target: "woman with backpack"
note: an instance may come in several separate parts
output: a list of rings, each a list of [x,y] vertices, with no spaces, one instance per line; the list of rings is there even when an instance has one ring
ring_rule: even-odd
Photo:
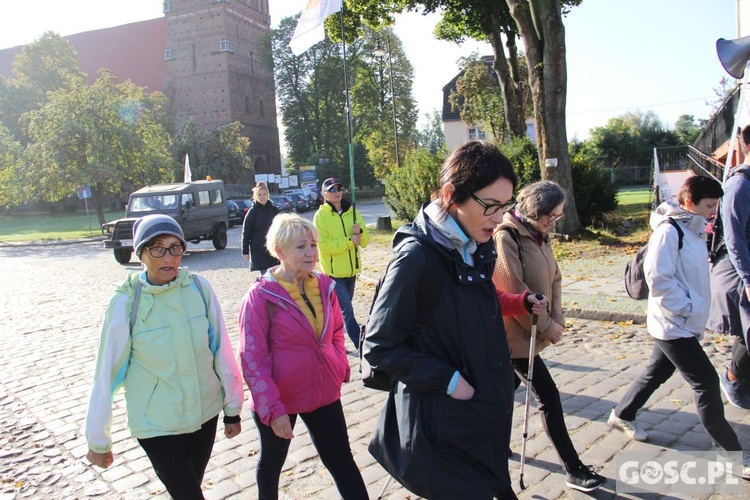
[[[399,228],[394,237],[395,256],[389,265],[372,306],[363,349],[365,360],[394,381],[369,446],[370,452],[386,471],[414,494],[431,499],[473,499],[482,500],[515,498],[508,469],[508,452],[513,406],[512,369],[496,291],[491,278],[495,263],[492,233],[504,213],[515,205],[513,193],[517,178],[509,160],[492,144],[472,140],[457,148],[444,162],[440,176],[440,186],[433,202],[424,204],[414,222]],[[429,287],[435,297],[425,300],[419,296],[427,279],[434,283]]]
[[[119,388],[124,387],[128,428],[148,457],[157,475],[172,498],[182,500],[202,499],[201,483],[214,445],[219,414],[223,412],[224,435],[231,439],[241,431],[240,413],[244,398],[242,381],[216,295],[206,280],[179,266],[187,244],[181,227],[170,216],[150,215],[136,220],[133,230],[135,253],[143,263],[145,270],[131,273],[112,298],[105,314],[86,421],[87,459],[94,465],[106,469],[113,464],[111,429],[113,399]]]
[[[609,417],[608,424],[623,431],[632,440],[646,441],[649,435],[635,423],[636,413],[648,400],[652,394],[678,370],[693,389],[698,416],[709,436],[724,450],[738,452],[742,450],[736,434],[725,418],[717,372],[700,344],[703,337],[711,300],[708,260],[705,231],[706,223],[714,218],[723,191],[720,183],[710,176],[690,176],[683,184],[678,195],[678,204],[671,202],[662,203],[651,216],[650,223],[653,230],[644,261],[644,271],[649,289],[647,316],[648,331],[654,339],[652,355],[645,369],[629,388]],[[743,451],[743,477],[750,478],[750,455]],[[670,216],[683,229],[682,248],[680,248],[678,231],[670,224],[665,223]]]
[[[537,339],[534,357],[531,389],[538,403],[543,419],[544,427],[562,462],[566,472],[566,483],[569,487],[586,492],[594,491],[607,480],[582,463],[567,431],[559,392],[553,379],[539,354],[545,347],[560,341],[564,331],[564,318],[562,312],[561,289],[562,278],[549,244],[549,233],[564,215],[566,196],[560,185],[550,181],[540,181],[527,186],[520,191],[516,208],[505,215],[494,236],[498,258],[494,273],[493,280],[498,290],[513,293],[521,293],[536,290],[550,298],[551,310],[538,316]],[[520,385],[520,376],[528,385],[530,350],[531,320],[528,316],[512,317],[503,317],[511,348],[512,366],[515,371],[515,389]]]

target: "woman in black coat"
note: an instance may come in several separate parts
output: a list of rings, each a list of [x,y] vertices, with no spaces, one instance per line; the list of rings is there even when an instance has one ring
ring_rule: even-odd
[[[473,141],[455,150],[442,167],[440,189],[434,202],[424,205],[415,221],[399,229],[394,238],[395,255],[386,272],[370,316],[363,351],[367,361],[395,381],[368,448],[380,464],[407,489],[427,499],[463,499],[482,500],[516,498],[511,486],[508,459],[514,390],[510,354],[492,276],[496,257],[491,235],[505,213],[515,205],[513,193],[517,180],[511,164],[493,144]],[[430,272],[431,292],[420,298],[420,284]]]
[[[242,239],[242,254],[245,259],[250,261],[250,270],[259,271],[262,276],[268,268],[279,265],[279,261],[270,255],[266,247],[266,235],[271,225],[273,219],[280,211],[269,200],[269,191],[265,182],[261,181],[253,189],[253,205],[248,211],[243,222]]]

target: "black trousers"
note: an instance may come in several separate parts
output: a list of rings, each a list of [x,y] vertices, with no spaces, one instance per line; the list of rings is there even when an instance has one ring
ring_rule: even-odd
[[[204,498],[201,489],[201,485],[215,439],[218,415],[203,424],[200,430],[189,434],[184,434],[141,439],[137,440],[146,453],[158,477],[165,486],[171,497],[176,500],[199,500]]]
[[[744,337],[740,336],[735,336],[732,348],[732,354],[730,366],[730,369],[733,374],[744,383],[750,383],[750,356]]]
[[[655,339],[655,344],[650,361],[645,370],[633,383],[615,409],[616,416],[625,420],[631,421],[635,419],[636,413],[656,390],[661,385],[672,376],[676,368],[693,389],[697,413],[702,424],[711,438],[726,451],[740,451],[741,449],[737,436],[725,418],[718,377],[715,369],[696,337],[691,337],[665,341]]]
[[[323,464],[331,474],[343,500],[368,500],[368,494],[363,480],[352,455],[342,406],[340,400],[331,404],[317,409],[312,412],[298,414],[309,430],[310,436]],[[278,496],[278,487],[280,474],[292,440],[277,437],[271,427],[263,424],[256,412],[252,413],[260,435],[260,455],[256,471],[256,476],[259,493],[259,500],[276,500]],[[289,414],[290,420],[293,429],[297,418],[297,414]]]
[[[564,415],[559,392],[553,379],[541,357],[538,355],[534,357],[534,365],[531,388],[540,410],[545,430],[557,452],[567,472],[577,469],[582,464],[569,436],[564,419]],[[515,379],[516,389],[520,384],[519,375],[528,385],[528,358],[512,359],[512,365],[516,373]]]

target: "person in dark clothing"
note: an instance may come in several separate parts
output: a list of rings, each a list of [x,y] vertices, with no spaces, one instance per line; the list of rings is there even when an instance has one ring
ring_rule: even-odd
[[[279,265],[279,261],[269,253],[266,247],[266,236],[274,218],[279,212],[278,208],[269,201],[269,191],[265,182],[261,181],[253,188],[253,205],[248,211],[243,222],[242,239],[242,256],[250,262],[250,270],[259,271],[262,276],[268,268]]]
[[[721,205],[721,214],[724,236],[724,246],[718,253],[711,270],[711,307],[707,328],[715,332],[728,333],[735,337],[732,348],[732,355],[729,367],[720,374],[721,388],[730,403],[738,408],[750,409],[750,356],[748,352],[748,340],[750,340],[750,236],[750,204],[748,200],[750,193],[750,168],[745,155],[745,161],[732,169],[724,185],[724,194]],[[742,154],[747,155],[750,142],[750,125],[745,127],[739,137]]]
[[[414,222],[401,227],[394,236],[395,255],[388,267],[370,315],[362,353],[369,363],[395,380],[368,448],[377,461],[408,490],[425,498],[481,500],[515,498],[508,469],[508,454],[513,404],[513,374],[508,345],[492,276],[496,257],[491,234],[505,213],[516,205],[512,195],[517,181],[512,165],[494,144],[471,140],[455,150],[445,162],[434,202],[424,204]],[[418,292],[427,272],[432,273],[431,280],[440,284],[431,304],[423,304]]]

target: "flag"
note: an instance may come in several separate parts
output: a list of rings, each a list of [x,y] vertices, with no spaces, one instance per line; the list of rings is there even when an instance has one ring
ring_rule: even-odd
[[[186,153],[184,169],[184,183],[188,183],[192,182],[192,175],[189,162],[189,155]]]
[[[296,28],[289,45],[291,50],[295,56],[299,56],[315,44],[325,39],[324,20],[329,15],[338,12],[342,9],[342,0],[308,0],[307,5],[301,14]]]

